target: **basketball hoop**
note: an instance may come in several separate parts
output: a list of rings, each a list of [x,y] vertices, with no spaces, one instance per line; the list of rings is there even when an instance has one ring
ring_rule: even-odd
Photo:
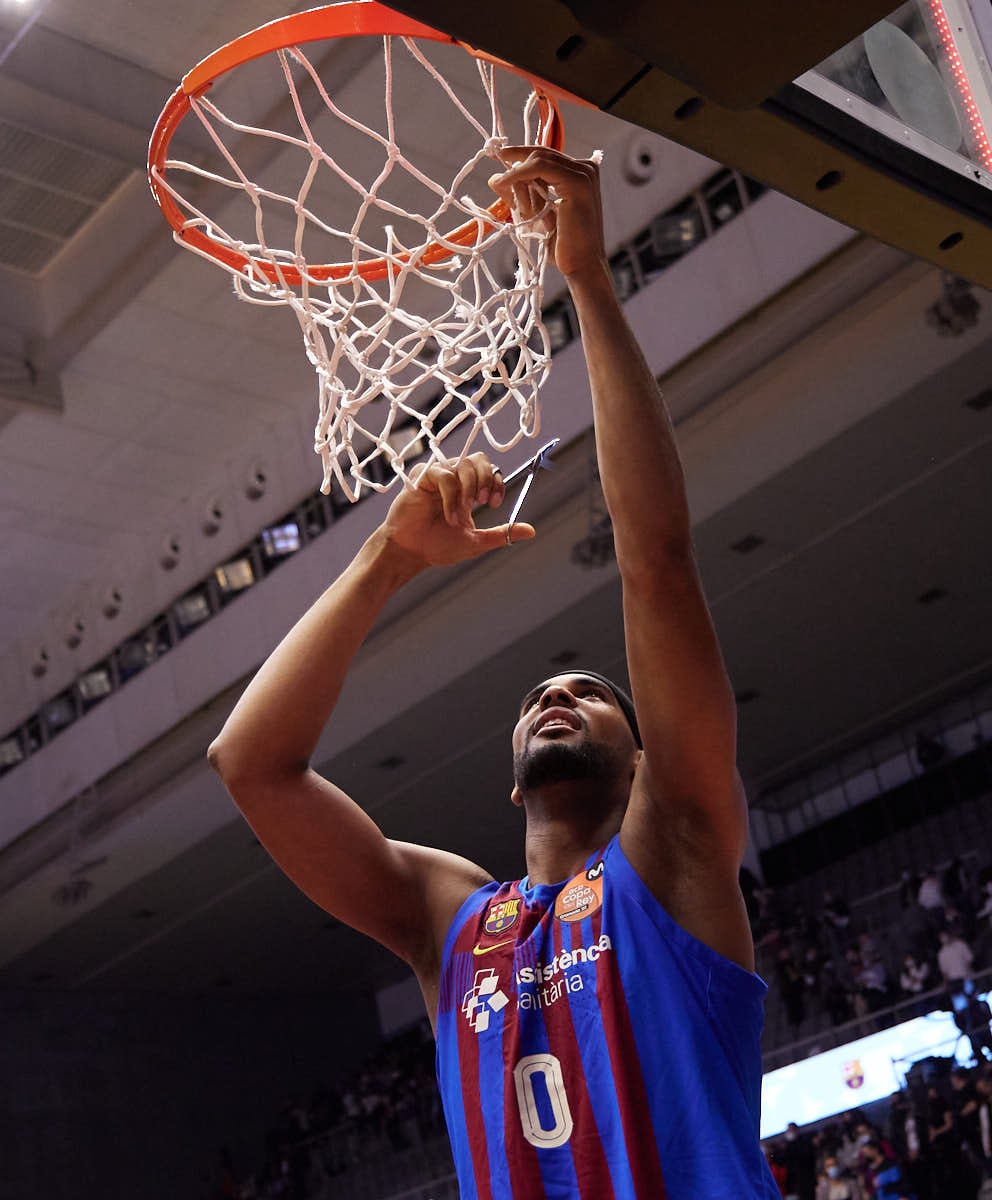
[[[445,463],[460,460],[481,434],[500,453],[539,431],[537,392],[549,369],[550,351],[540,314],[548,246],[540,215],[522,222],[501,199],[484,205],[478,177],[501,169],[500,152],[508,145],[527,143],[561,149],[564,129],[552,86],[371,0],[356,0],[289,16],[256,29],[210,55],[186,76],[163,110],[150,140],[148,173],[151,189],[179,243],[230,272],[237,297],[254,304],[289,306],[299,321],[307,354],[318,376],[319,410],[314,445],[324,464],[323,492],[336,480],[347,497],[355,501],[365,486],[383,492],[427,454]],[[383,38],[385,112],[363,120],[337,102],[302,46],[363,35]],[[440,183],[399,146],[399,126],[423,98],[450,100],[459,132],[467,129],[479,145],[447,185]],[[251,63],[269,64],[289,95],[280,108],[296,122],[288,129],[235,120],[207,94],[221,79]],[[457,92],[420,43],[454,46],[474,57],[478,83],[471,98]],[[183,120],[192,113],[199,120],[215,159],[195,163],[170,158],[170,146]],[[264,161],[255,183],[242,162],[258,163],[259,138],[301,185],[295,195],[284,195],[268,184]],[[496,95],[506,76],[531,85],[512,138]],[[400,109],[392,91],[398,78],[416,72],[416,92]],[[352,225],[338,227],[342,199],[359,202]],[[201,193],[219,191],[220,211],[207,217]],[[440,446],[458,428],[463,433],[455,460]],[[346,141],[366,175],[344,160]],[[317,214],[323,187],[326,210]]]

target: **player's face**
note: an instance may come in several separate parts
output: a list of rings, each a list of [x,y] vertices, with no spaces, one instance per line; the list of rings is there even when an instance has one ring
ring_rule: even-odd
[[[531,691],[524,699],[513,736],[515,782],[519,789],[529,790],[544,784],[572,779],[606,778],[630,765],[636,753],[636,743],[626,718],[610,688],[599,681],[581,674],[567,674],[553,677]]]

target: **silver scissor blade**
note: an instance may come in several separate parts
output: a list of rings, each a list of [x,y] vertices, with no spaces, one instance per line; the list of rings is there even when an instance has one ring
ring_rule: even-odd
[[[550,468],[549,457],[560,442],[560,438],[554,438],[539,449],[534,456],[504,478],[504,485],[510,485],[521,477],[526,476],[507,521],[507,539],[509,543],[511,529],[517,519],[538,471],[543,468]]]
[[[532,474],[539,469],[549,467],[548,459],[560,442],[561,438],[554,438],[539,449],[536,454],[515,469],[508,475],[504,477],[504,484],[508,485],[528,472]]]

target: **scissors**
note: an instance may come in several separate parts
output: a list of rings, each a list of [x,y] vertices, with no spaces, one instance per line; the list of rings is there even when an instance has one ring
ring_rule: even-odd
[[[554,438],[541,447],[533,456],[503,478],[504,486],[509,486],[521,477],[526,476],[508,519],[507,530],[507,543],[512,544],[510,534],[514,523],[517,519],[538,471],[544,468],[550,469],[550,457],[562,439]]]

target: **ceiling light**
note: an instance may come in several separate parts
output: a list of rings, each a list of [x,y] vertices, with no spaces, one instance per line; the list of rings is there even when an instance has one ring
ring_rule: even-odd
[[[123,643],[117,650],[117,661],[119,674],[122,682],[141,671],[155,659],[155,646],[151,633]]]
[[[264,555],[269,560],[279,558],[294,553],[300,549],[301,543],[301,537],[299,525],[294,521],[288,521],[284,523],[264,529],[261,534],[261,544]]]
[[[550,349],[552,354],[556,353],[570,343],[574,337],[572,325],[569,315],[568,308],[564,302],[556,302],[543,311],[542,317],[548,336]]]
[[[0,770],[6,770],[24,760],[24,753],[18,737],[12,736],[0,741]]]
[[[56,733],[75,721],[78,715],[75,703],[70,693],[63,693],[44,705],[41,711],[41,716],[45,726],[50,733]]]
[[[181,631],[185,633],[208,619],[211,615],[209,601],[204,591],[200,590],[188,594],[174,603],[173,610],[177,623]]]
[[[250,560],[246,557],[242,557],[223,564],[215,569],[214,574],[222,593],[227,596],[239,593],[255,583],[255,574]]]
[[[626,300],[638,290],[638,283],[635,270],[629,255],[625,249],[609,260],[609,265],[617,298],[622,302]]]
[[[78,679],[77,686],[82,699],[88,703],[92,703],[109,695],[113,688],[112,677],[109,669],[105,666],[100,666],[85,673]]]
[[[653,220],[650,227],[650,247],[655,259],[665,263],[683,255],[692,249],[705,235],[700,212],[694,205],[688,212],[661,215]]]

